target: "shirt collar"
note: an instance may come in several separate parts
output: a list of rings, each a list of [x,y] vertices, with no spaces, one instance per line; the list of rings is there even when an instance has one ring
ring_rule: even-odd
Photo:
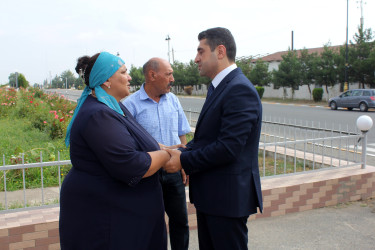
[[[153,101],[154,103],[155,101],[151,98],[149,97],[144,88],[145,83],[143,83],[139,91],[140,91],[140,98],[141,100],[145,100],[149,99]],[[160,100],[166,98],[168,98],[168,95],[164,94],[160,97]]]
[[[229,66],[223,70],[218,74],[215,77],[212,81],[212,85],[216,88],[223,79],[233,70],[237,68],[237,65],[235,64],[233,64]]]

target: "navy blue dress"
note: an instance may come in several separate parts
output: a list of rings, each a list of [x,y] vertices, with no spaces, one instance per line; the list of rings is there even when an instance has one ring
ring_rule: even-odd
[[[60,201],[60,240],[62,249],[148,249],[163,250],[167,249],[167,240],[164,216],[164,209],[161,186],[158,178],[158,174],[142,179],[151,164],[151,157],[145,152],[159,150],[158,144],[134,119],[125,107],[119,103],[126,116],[122,116],[105,105],[99,102],[93,96],[88,96],[78,113],[71,130],[70,155],[73,167],[66,177],[62,185]]]

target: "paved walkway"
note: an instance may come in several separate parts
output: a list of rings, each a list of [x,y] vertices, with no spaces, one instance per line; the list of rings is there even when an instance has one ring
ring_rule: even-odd
[[[264,250],[271,249],[321,249],[328,250],[332,249],[349,250],[366,250],[375,249],[375,200],[368,200],[317,209],[275,217],[264,218],[253,220],[248,223],[249,233],[249,249],[260,249]],[[191,230],[190,243],[189,250],[199,250],[198,244],[197,230]]]

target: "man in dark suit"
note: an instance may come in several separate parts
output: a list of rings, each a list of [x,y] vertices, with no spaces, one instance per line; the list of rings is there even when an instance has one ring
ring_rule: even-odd
[[[200,75],[209,77],[212,81],[208,91],[206,100],[197,123],[194,139],[187,144],[185,149],[175,150],[165,149],[173,156],[164,169],[169,172],[175,172],[183,168],[190,177],[189,193],[191,202],[196,206],[197,214],[199,245],[200,249],[247,249],[248,243],[248,237],[247,220],[250,215],[256,213],[258,207],[262,212],[262,199],[260,179],[258,165],[258,147],[261,128],[262,108],[259,96],[255,88],[235,64],[236,46],[234,39],[230,31],[224,28],[213,28],[202,32],[198,36],[199,44],[195,61],[198,65]]]

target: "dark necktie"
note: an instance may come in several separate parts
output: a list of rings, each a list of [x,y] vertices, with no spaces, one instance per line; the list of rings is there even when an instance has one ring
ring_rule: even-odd
[[[208,99],[210,97],[214,90],[215,89],[212,83],[211,83],[208,89],[206,99]]]

